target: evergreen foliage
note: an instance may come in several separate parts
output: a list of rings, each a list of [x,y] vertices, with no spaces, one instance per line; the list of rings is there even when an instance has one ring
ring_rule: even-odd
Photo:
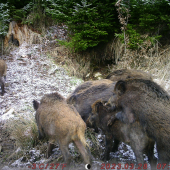
[[[6,24],[8,24],[10,20],[9,21],[10,17],[9,16],[8,3],[0,3],[0,12],[1,10],[0,17],[0,37],[4,37],[7,33],[8,29],[8,25]]]
[[[108,42],[114,35],[119,36],[125,44],[126,37],[128,40],[127,48],[138,49],[147,38],[153,43],[161,38],[161,36],[165,36],[168,32],[170,27],[170,2],[167,0],[104,0],[51,0],[44,1],[42,0],[28,0],[24,1],[20,0],[1,0],[0,9],[1,7],[0,22],[1,35],[5,36],[8,25],[9,19],[11,20],[22,21],[22,23],[29,24],[36,28],[41,28],[42,24],[46,25],[48,21],[45,17],[50,17],[57,22],[66,24],[68,29],[68,36],[70,37],[68,42],[61,42],[77,51],[83,51],[94,47],[99,45],[99,44]],[[115,6],[116,2],[120,2],[119,9],[119,14],[117,8],[119,7]],[[123,16],[126,23],[122,24],[120,20]]]
[[[140,47],[146,39],[150,40],[152,44],[153,44],[162,37],[162,35],[166,33],[169,29],[170,21],[169,17],[170,13],[170,3],[166,0],[144,0],[146,1],[140,0],[131,0],[129,1],[125,0],[121,2],[121,7],[125,7],[129,9],[129,13],[131,17],[130,16],[129,22],[127,25],[126,33],[128,36],[129,40],[128,47],[132,49],[136,49],[140,48]],[[123,33],[118,33],[120,34],[115,34],[118,36],[123,40]],[[143,35],[147,35],[148,36],[143,36]]]
[[[68,1],[64,2],[59,0],[54,2],[55,1],[51,0],[51,7],[46,10],[49,14],[51,14],[54,19],[60,20],[60,22],[65,22],[65,23],[68,27],[68,32],[71,39],[69,42],[65,42],[64,41],[65,45],[72,47],[76,51],[82,51],[95,46],[102,42],[108,42],[110,35],[116,31],[118,31],[119,25],[117,18],[115,7],[114,5],[116,1],[107,0],[101,1],[97,0],[93,1],[88,0],[74,1]]]

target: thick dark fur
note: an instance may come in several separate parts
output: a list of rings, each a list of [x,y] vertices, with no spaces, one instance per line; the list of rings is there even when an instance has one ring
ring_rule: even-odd
[[[123,80],[132,76],[132,72],[134,76],[137,72],[139,76],[139,74],[137,71],[133,71],[135,72],[133,73],[132,69],[130,72],[122,70],[118,70],[115,74],[117,78],[116,78],[115,82],[111,80],[107,79],[100,80],[90,81],[85,82],[80,85],[69,95],[67,99],[67,103],[72,104],[77,110],[85,122],[92,113],[92,109],[91,106],[95,101],[100,99],[104,101],[108,101],[111,97],[113,94],[115,84],[117,80]],[[93,126],[87,125],[90,127],[95,129],[95,132],[98,132],[98,127],[93,122]],[[145,76],[145,74],[140,74],[142,76],[142,75]],[[128,77],[128,73],[130,73],[130,74]],[[107,142],[107,138],[106,141],[107,144],[109,141]],[[108,151],[105,152],[110,152],[110,150]],[[121,71],[121,75],[120,73]]]
[[[137,79],[128,79],[130,80],[120,81],[116,83],[115,90],[116,95],[117,93],[116,103],[116,107],[122,110],[117,116],[124,122],[129,124],[133,124],[134,122],[138,121],[143,129],[147,134],[151,138],[156,142],[159,160],[160,163],[170,163],[170,143],[167,141],[170,141],[170,97],[167,92],[154,82],[149,80]]]
[[[81,154],[83,158],[85,163],[88,164],[90,163],[90,158],[89,154],[86,149],[86,145],[85,134],[86,125],[77,111],[74,107],[67,104],[65,98],[64,98],[58,93],[52,93],[50,94],[46,94],[41,100],[40,105],[37,101],[33,100],[33,106],[36,111],[36,115],[35,115],[37,126],[38,126],[39,136],[40,139],[44,138],[48,140],[49,142],[47,152],[47,156],[48,158],[51,154],[54,144],[59,144],[61,150],[64,157],[65,162],[67,163],[68,168],[71,161],[71,159],[68,148],[69,143],[74,142]]]
[[[72,104],[73,104],[81,116],[85,123],[91,113],[92,109],[91,110],[91,105],[97,100],[99,99],[108,100],[111,96],[113,94],[114,86],[115,83],[109,80],[105,79],[102,80],[90,81],[84,83],[77,87],[73,93],[67,98],[67,103]]]
[[[69,95],[67,99],[67,103],[71,104],[75,105],[74,106],[82,117],[85,122],[88,118],[91,112],[91,106],[96,100],[101,99],[105,101],[109,101],[107,100],[112,96],[115,83],[119,80],[123,80],[128,79],[133,77],[137,78],[152,79],[152,76],[149,74],[140,70],[133,70],[124,69],[120,70],[117,70],[107,76],[107,79],[100,80],[90,81],[85,82],[80,85],[74,90],[72,94]],[[115,78],[112,77],[114,76]]]
[[[106,78],[107,79],[109,79],[113,81],[123,80],[133,78],[139,79],[143,79],[143,78],[148,80],[152,80],[152,78],[151,74],[145,72],[141,70],[129,69],[122,69],[120,70],[116,70],[109,74]]]
[[[87,123],[91,124],[95,122],[98,127],[100,127],[106,137],[108,144],[107,142],[106,149],[109,151],[110,149],[110,151],[117,148],[119,143],[121,142],[125,142],[125,143],[130,145],[136,155],[137,163],[144,163],[143,157],[143,153],[147,153],[145,154],[148,155],[148,159],[153,165],[154,161],[154,152],[153,154],[154,148],[154,140],[153,140],[147,136],[146,132],[145,132],[137,121],[133,124],[127,124],[123,123],[117,119],[114,119],[114,121],[111,126],[108,126],[108,121],[114,118],[117,112],[118,111],[112,111],[109,107],[104,104],[106,103],[98,99],[92,106],[93,114],[88,118]],[[106,153],[105,158],[109,157],[109,152],[104,152]],[[116,142],[113,143],[113,138]],[[114,147],[112,146],[115,145]]]
[[[41,101],[41,104],[46,103],[50,103],[51,104],[57,102],[55,101],[65,102],[65,98],[58,93],[56,93],[58,92],[54,93],[43,95],[45,96],[41,99],[40,103]]]
[[[5,61],[0,59],[0,80],[1,92],[2,90],[1,95],[3,96],[5,92],[4,86],[4,82],[2,78],[4,75],[4,79],[6,79],[7,66],[5,62]]]

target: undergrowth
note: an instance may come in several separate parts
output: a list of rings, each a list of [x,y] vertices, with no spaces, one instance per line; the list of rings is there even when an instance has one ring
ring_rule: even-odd
[[[37,144],[38,140],[38,131],[37,126],[35,121],[35,117],[31,114],[27,117],[19,115],[17,116],[13,119],[8,120],[4,125],[6,129],[10,136],[15,139],[16,147],[20,147],[24,149],[28,149],[33,147]]]
[[[161,80],[160,84],[169,79],[170,79],[170,74],[169,76],[170,68],[170,47],[168,46],[167,46],[160,48],[157,43],[153,46],[151,46],[151,43],[148,39],[145,43],[140,49],[136,50],[127,49],[125,55],[123,46],[120,47],[120,45],[117,50],[118,52],[119,50],[121,55],[118,56],[118,61],[116,65],[112,65],[112,67],[110,67],[110,72],[114,71],[113,70],[125,68],[130,69],[139,69],[151,73],[155,79],[157,79]]]

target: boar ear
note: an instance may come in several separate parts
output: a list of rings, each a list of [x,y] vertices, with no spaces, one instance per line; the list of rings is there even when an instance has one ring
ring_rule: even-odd
[[[114,89],[115,92],[120,95],[124,94],[126,90],[126,82],[122,80],[121,80],[117,82]]]
[[[102,102],[100,101],[102,100],[98,100],[91,105],[92,111],[93,114],[97,114],[99,112],[101,104],[103,106]]]
[[[37,110],[39,106],[39,102],[38,102],[35,100],[33,100],[33,106],[35,110]]]
[[[72,95],[71,97],[67,99],[67,103],[75,105],[77,100],[77,96],[76,95]]]

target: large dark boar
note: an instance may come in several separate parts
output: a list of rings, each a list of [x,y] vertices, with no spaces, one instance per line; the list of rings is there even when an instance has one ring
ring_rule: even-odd
[[[81,116],[84,121],[86,122],[91,112],[92,111],[91,106],[96,100],[101,99],[105,101],[106,101],[112,96],[114,88],[115,83],[110,80],[104,79],[102,80],[88,81],[84,83],[77,87],[74,91],[67,99],[67,103],[72,104],[73,104]]]
[[[113,79],[113,75],[108,76],[107,79],[97,80],[93,81],[89,81],[85,82],[80,85],[74,90],[72,94],[69,95],[67,99],[67,103],[72,104],[73,104],[79,113],[82,117],[85,122],[89,116],[89,115],[91,112],[91,106],[96,100],[101,99],[104,101],[108,101],[108,99],[112,96],[115,83],[119,80],[124,80],[133,77],[137,78],[137,77],[145,79],[152,79],[150,74],[144,72],[140,70],[133,70],[123,69],[121,70],[117,70],[112,73],[112,75],[113,73],[116,78]],[[110,80],[107,80],[109,79],[110,77]]]
[[[114,88],[115,83],[110,80],[104,79],[103,80],[89,81],[86,82],[77,87],[73,93],[67,98],[67,103],[72,104],[73,104],[81,116],[85,123],[91,113],[92,111],[91,105],[97,100],[101,98],[102,100],[106,101],[112,96]],[[113,150],[111,149],[107,147],[107,143],[111,142],[110,141],[110,138],[106,138],[106,151],[104,152],[109,153]],[[98,128],[95,124],[95,122],[94,121],[93,126],[86,125],[88,126],[95,129],[95,132],[98,132]],[[106,157],[104,157],[104,160],[108,160],[109,159],[109,155]],[[113,148],[113,149],[114,152],[115,148]],[[106,156],[108,154],[105,154],[105,155]],[[116,144],[116,141],[115,142]]]
[[[109,79],[113,81],[124,80],[131,78],[142,79],[152,80],[152,75],[149,73],[145,72],[141,70],[129,69],[122,69],[120,70],[116,70],[109,74],[106,78],[107,79]]]
[[[116,119],[112,123],[112,125],[108,126],[108,123],[111,118],[115,117],[117,111],[112,111],[109,107],[104,104],[106,103],[100,100],[97,100],[92,106],[92,110],[93,114],[89,117],[86,123],[89,124],[93,124],[95,121],[95,123],[103,132],[108,142],[106,146],[106,150],[109,152],[105,152],[105,157],[108,158],[110,153],[109,150],[111,150],[113,145],[116,145],[117,145],[121,142],[123,142],[129,145],[130,145],[134,152],[136,157],[137,163],[144,163],[143,154],[145,153],[148,157],[149,162],[156,165],[156,163],[154,163],[154,143],[156,143],[152,139],[148,137],[146,132],[143,129],[138,121],[132,124],[126,124],[121,122],[120,120]],[[116,143],[114,142],[113,144],[113,138]]]
[[[136,122],[139,122],[144,132],[146,132],[149,137],[153,139],[156,143],[157,147],[159,162],[161,163],[165,163],[169,164],[170,160],[170,103],[170,97],[167,92],[162,89],[159,85],[154,82],[149,80],[135,79],[128,79],[130,80],[121,81],[117,82],[114,90],[117,96],[116,99],[116,107],[122,109],[116,116],[117,118],[126,123],[132,125]]]
[[[4,79],[6,79],[7,66],[5,62],[5,61],[0,59],[0,78],[1,92],[2,90],[1,95],[4,95],[5,92],[4,87],[4,82],[2,78],[4,75]]]
[[[74,142],[81,154],[83,158],[85,163],[88,164],[90,163],[90,158],[88,153],[85,147],[86,147],[85,133],[86,125],[79,114],[74,107],[67,104],[65,100],[60,94],[56,93],[51,93],[53,94],[47,94],[41,99],[40,104],[36,101],[34,99],[33,104],[33,105],[36,111],[36,115],[35,116],[39,132],[39,134],[40,138],[44,138],[46,137],[49,143],[48,146],[47,152],[47,156],[48,158],[51,154],[52,149],[54,146],[54,144],[58,143],[62,153],[64,157],[64,160],[67,164],[68,168],[71,161],[71,157],[69,153],[68,147],[69,143]]]
[[[100,80],[90,81],[85,82],[80,85],[74,90],[72,94],[69,95],[67,99],[67,103],[72,104],[73,104],[81,116],[84,121],[86,122],[86,121],[91,113],[92,113],[92,110],[91,105],[96,101],[100,99],[104,101],[108,101],[111,96],[113,95],[114,87],[116,83],[116,81],[114,82],[108,79],[104,79]],[[129,78],[128,74],[128,71],[124,71],[124,68],[122,71],[120,70],[117,71],[117,73],[115,71],[115,75],[117,74],[117,77],[119,77],[119,80]],[[98,129],[97,124],[96,126],[94,121],[93,126],[90,126],[88,123],[88,126],[95,129],[95,132],[98,132]],[[112,149],[110,150],[111,149],[106,150],[106,155],[112,151]],[[107,148],[107,143],[111,142],[109,141],[111,140],[106,138],[106,147]],[[139,72],[134,70],[133,76],[134,74]],[[133,71],[129,71],[130,75],[131,75]],[[117,148],[115,147],[113,147],[113,151]],[[105,158],[103,159],[108,159],[109,157]],[[145,76],[145,74],[142,75]],[[121,71],[121,75],[120,73]]]

